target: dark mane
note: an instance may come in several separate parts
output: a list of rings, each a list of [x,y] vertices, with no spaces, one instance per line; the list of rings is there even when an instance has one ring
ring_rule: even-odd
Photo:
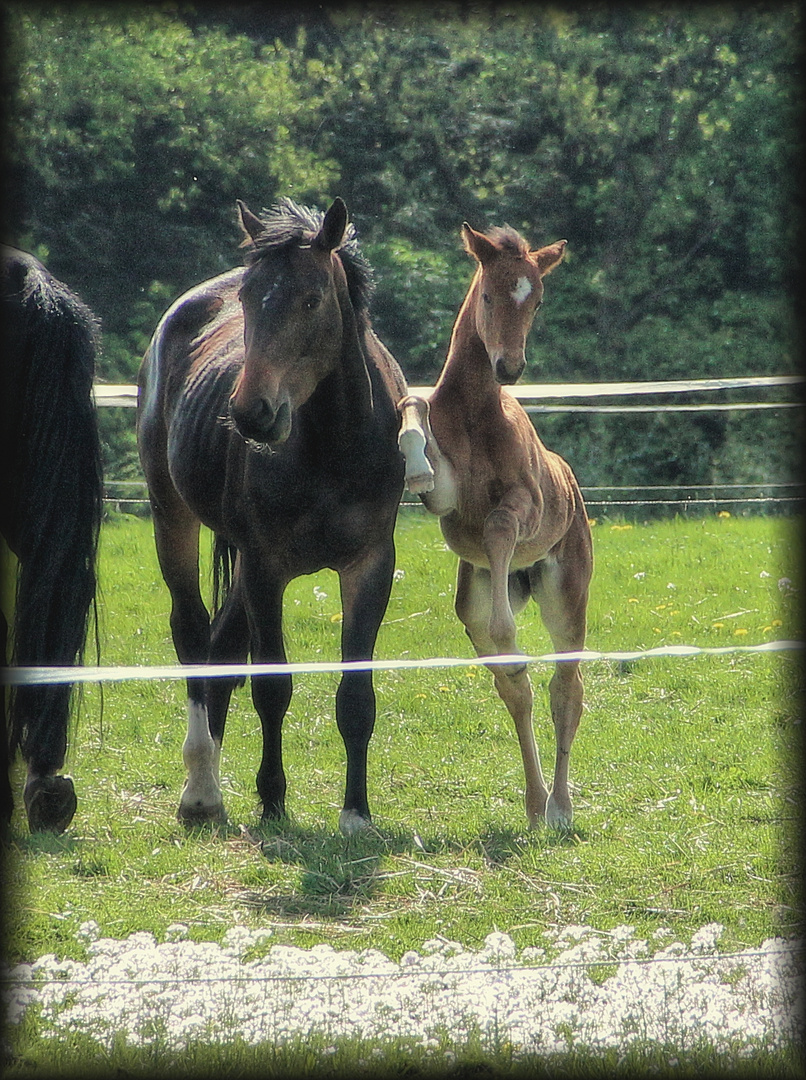
[[[503,252],[521,257],[526,255],[529,250],[529,246],[522,236],[511,226],[507,225],[501,227],[493,227],[487,237]]]
[[[263,209],[260,219],[265,230],[256,241],[249,239],[245,242],[247,265],[251,265],[266,255],[311,240],[320,230],[324,217],[323,211],[303,206],[284,196],[270,209]],[[345,270],[351,300],[357,311],[367,311],[373,288],[372,270],[359,248],[354,224],[349,223],[342,243],[337,250]]]

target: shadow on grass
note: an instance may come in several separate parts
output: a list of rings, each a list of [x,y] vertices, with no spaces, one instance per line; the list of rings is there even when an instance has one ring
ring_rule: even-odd
[[[264,859],[300,869],[299,888],[297,892],[279,894],[274,890],[246,889],[238,894],[242,902],[267,914],[292,917],[309,916],[342,918],[383,894],[388,879],[399,875],[401,871],[389,868],[388,859],[402,858],[414,868],[430,869],[429,862],[464,852],[480,856],[490,870],[502,869],[512,860],[518,860],[534,847],[545,848],[580,843],[579,833],[559,834],[547,828],[525,833],[509,827],[490,825],[474,837],[438,833],[421,835],[413,830],[380,829],[373,827],[349,838],[326,829],[301,827],[287,817],[273,824],[265,823],[239,831]]]

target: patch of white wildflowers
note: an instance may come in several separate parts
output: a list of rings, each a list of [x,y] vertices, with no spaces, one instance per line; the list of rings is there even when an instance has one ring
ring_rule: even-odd
[[[509,1042],[515,1053],[549,1054],[569,1049],[625,1050],[633,1043],[685,1050],[707,1041],[717,1050],[745,1048],[747,1054],[803,1041],[800,943],[769,938],[758,948],[721,956],[716,947],[723,927],[710,923],[695,933],[689,947],[674,941],[655,952],[626,925],[605,933],[579,924],[545,932],[546,947],[518,949],[507,933],[491,933],[479,951],[440,937],[425,942],[420,951],[408,951],[396,963],[377,950],[347,951],[323,943],[307,949],[268,943],[273,931],[236,926],[227,932],[221,945],[188,941],[184,924],[169,926],[161,945],[151,933],[138,932],[121,941],[101,937],[96,922],[82,923],[78,936],[87,948],[87,963],[58,959],[52,954],[1,972],[7,1021],[16,1025],[30,1008],[39,1007],[41,1033],[58,1039],[67,1031],[86,1033],[108,1048],[121,1033],[131,1045],[161,1044],[178,1051],[197,1041],[226,1043],[239,1038],[251,1044],[292,1042],[316,1030],[329,1039],[360,1037],[378,1044],[400,1039],[431,1048],[463,1044],[470,1035]],[[668,929],[655,932],[655,947],[674,935]]]

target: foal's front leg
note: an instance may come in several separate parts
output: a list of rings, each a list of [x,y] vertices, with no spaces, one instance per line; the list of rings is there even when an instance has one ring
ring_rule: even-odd
[[[424,399],[409,395],[398,402],[398,409],[401,414],[401,423],[398,439],[399,448],[405,459],[405,485],[412,494],[420,494],[432,491],[434,487],[434,470],[426,453],[427,440],[426,427],[428,426],[427,403]]]
[[[443,454],[433,434],[429,420],[430,408],[428,401],[417,396],[409,396],[398,402],[398,408],[401,413],[401,427],[397,442],[406,462],[405,474],[406,486],[411,493],[418,494],[429,512],[439,516],[446,514],[457,507],[457,485],[453,467]]]

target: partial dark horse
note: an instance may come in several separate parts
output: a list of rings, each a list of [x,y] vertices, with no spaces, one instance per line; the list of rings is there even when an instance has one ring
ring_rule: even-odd
[[[398,450],[396,402],[406,393],[405,381],[393,357],[374,334],[368,314],[369,270],[359,251],[344,203],[337,198],[324,216],[285,199],[260,219],[239,202],[247,265],[199,285],[176,301],[160,322],[144,358],[139,380],[138,443],[149,490],[159,561],[172,598],[171,629],[181,663],[286,661],[281,615],[285,588],[292,579],[328,567],[339,574],[343,612],[341,647],[344,661],[370,660],[390,595],[395,559],[393,532],[403,484],[403,460]],[[188,823],[223,820],[225,815],[219,781],[219,761],[229,701],[236,679],[188,679],[188,730],[182,753],[188,773],[177,816]],[[339,826],[347,834],[368,826],[367,750],[376,717],[371,671],[344,672],[336,696],[336,719],[347,754],[346,788]],[[284,816],[286,785],[281,749],[281,726],[293,692],[290,675],[266,675],[251,679],[252,697],[263,727],[263,754],[256,780],[264,820]],[[214,531],[220,567],[232,573],[225,599],[211,623],[199,589],[199,523]]]
[[[96,320],[85,304],[28,253],[2,248],[3,361],[0,400],[0,438],[2,466],[0,477],[0,533],[16,559],[3,555],[3,584],[15,589],[16,597],[11,628],[4,615],[0,618],[3,658],[18,666],[70,666],[81,662],[96,591],[96,555],[102,511],[102,468],[95,407],[92,397],[97,341]],[[64,831],[73,817],[77,802],[72,779],[59,774],[65,759],[73,686],[69,684],[2,687],[2,818],[8,823],[13,805],[8,769],[18,749],[27,765],[24,799],[30,830]]]

